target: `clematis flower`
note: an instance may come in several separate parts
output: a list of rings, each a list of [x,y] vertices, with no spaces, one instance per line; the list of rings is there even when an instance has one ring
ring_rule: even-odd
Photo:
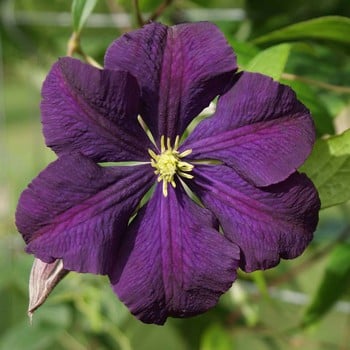
[[[56,152],[58,159],[41,172],[21,195],[16,214],[17,226],[27,244],[27,251],[47,264],[61,258],[65,270],[108,275],[114,291],[136,317],[147,323],[163,324],[168,317],[186,317],[204,312],[216,304],[219,297],[232,286],[238,267],[248,272],[274,267],[280,260],[294,258],[302,253],[311,240],[318,221],[319,200],[317,192],[309,179],[296,171],[311,152],[315,138],[313,122],[308,109],[299,102],[291,89],[257,73],[237,72],[236,57],[220,31],[211,23],[183,24],[169,27],[155,22],[118,38],[107,50],[104,69],[100,70],[72,58],[63,58],[54,64],[43,85],[41,107],[43,131],[47,145]],[[189,124],[218,95],[216,112],[198,124],[186,140],[182,136]],[[144,205],[144,198],[151,198]]]

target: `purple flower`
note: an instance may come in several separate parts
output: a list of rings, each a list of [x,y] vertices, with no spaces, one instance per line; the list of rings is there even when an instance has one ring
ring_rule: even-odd
[[[155,22],[118,39],[107,50],[103,71],[71,58],[63,58],[54,64],[43,85],[41,107],[43,128],[46,144],[56,152],[59,158],[39,174],[22,194],[17,209],[17,226],[27,244],[27,251],[48,264],[62,258],[65,269],[108,275],[114,291],[136,317],[147,323],[163,324],[168,316],[185,317],[204,312],[216,304],[221,294],[228,290],[235,279],[237,267],[249,272],[275,266],[281,258],[289,259],[300,255],[311,240],[318,221],[319,199],[311,180],[296,171],[310,153],[315,137],[313,122],[308,110],[299,102],[291,89],[263,75],[248,72],[238,73],[234,54],[218,29],[211,23],[185,24],[169,27]],[[218,95],[220,96],[215,114],[201,122],[183,143],[179,139],[191,121]],[[154,190],[149,201],[139,209],[140,201],[155,183]],[[137,166],[119,166],[101,163],[139,161]],[[154,137],[154,145],[141,126],[139,114]],[[201,205],[187,195],[191,191],[199,198]]]

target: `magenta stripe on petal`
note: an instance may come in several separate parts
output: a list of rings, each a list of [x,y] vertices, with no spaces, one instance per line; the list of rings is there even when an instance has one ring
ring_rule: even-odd
[[[115,260],[120,237],[125,231],[130,217],[144,195],[155,179],[150,166],[124,167],[100,167],[87,158],[79,155],[67,155],[60,158],[51,164],[44,170],[38,176],[21,195],[16,214],[16,223],[27,244],[27,251],[33,254],[38,258],[48,263],[62,258],[65,269],[74,271],[107,274]]]
[[[191,188],[200,198],[206,207],[212,211],[218,219],[226,237],[239,246],[241,250],[241,258],[240,267],[249,272],[259,269],[266,269],[275,266],[281,258],[289,259],[300,255],[312,239],[318,220],[318,214],[320,203],[316,189],[310,180],[303,174],[295,173],[283,182],[263,188],[259,188],[250,184],[229,167],[222,165],[216,166],[197,166],[194,171],[194,180],[188,182]]]
[[[185,24],[168,27],[159,23],[153,23],[135,31],[126,34],[114,42],[107,51],[105,58],[105,66],[109,69],[124,69],[136,77],[141,87],[141,98],[143,102],[141,114],[158,142],[161,135],[174,139],[176,135],[181,135],[189,123],[212,101],[214,97],[226,91],[232,80],[234,72],[237,68],[235,55],[222,34],[214,24],[206,22]]]
[[[230,166],[247,180],[258,186],[267,186],[284,180],[301,166],[311,152],[315,139],[315,131],[313,121],[308,110],[297,100],[294,92],[288,87],[273,81],[270,77],[255,73],[243,73],[230,91],[223,95],[219,100],[216,113],[199,124],[180,149],[192,149],[191,158],[196,159],[210,158],[219,160]]]
[[[168,197],[164,197],[162,193],[162,186],[158,185],[152,199],[141,211],[131,225],[126,235],[115,266],[115,271],[110,277],[114,290],[135,316],[144,322],[163,324],[168,316],[177,317],[185,317],[202,313],[215,305],[221,295],[230,287],[236,276],[236,269],[239,257],[239,250],[236,245],[231,243],[215,229],[216,223],[211,214],[208,210],[200,207],[190,200],[179,185],[175,191],[170,185]]]
[[[137,116],[139,112],[139,89],[136,79],[126,72],[105,70],[100,70],[83,63],[76,59],[65,57],[54,64],[43,85],[41,107],[43,131],[47,145],[59,154],[78,151],[98,162],[102,162],[148,160],[147,148],[153,147],[137,121]]]

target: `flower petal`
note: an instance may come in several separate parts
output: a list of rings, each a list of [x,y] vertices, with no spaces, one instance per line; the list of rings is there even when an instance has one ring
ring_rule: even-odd
[[[137,116],[139,112],[139,88],[135,78],[126,72],[118,71],[100,70],[75,59],[66,57],[61,59],[54,64],[43,85],[42,94],[43,99],[41,105],[43,131],[47,145],[53,149],[56,153],[61,154],[65,152],[78,151],[98,162],[109,161],[144,160],[148,159],[147,148],[151,148],[151,143],[137,121]]]
[[[215,25],[207,22],[184,24],[168,27],[159,23],[152,23],[140,29],[124,35],[113,43],[108,50],[105,57],[105,66],[109,69],[121,69],[126,70],[136,77],[140,85],[143,104],[142,116],[154,135],[155,139],[159,141],[160,136],[164,135],[173,139],[177,135],[181,135],[191,120],[199,114],[202,109],[209,105],[213,98],[227,90],[232,80],[233,72],[237,69],[235,55],[223,35]]]
[[[275,266],[281,258],[289,259],[300,255],[311,240],[317,224],[320,204],[317,192],[311,181],[303,174],[295,173],[283,182],[263,188],[258,188],[248,183],[230,168],[223,165],[217,166],[198,166],[193,170],[194,180],[187,182],[191,188],[200,198],[206,207],[212,211],[218,219],[226,237],[239,246],[241,250],[241,260],[240,267],[248,272],[260,269],[266,269]]]
[[[66,270],[106,274],[114,260],[120,236],[125,231],[130,217],[141,199],[154,180],[154,175],[149,165],[130,167],[100,167],[87,158],[79,155],[67,155],[60,158],[48,166],[29,186],[21,195],[16,214],[16,223],[27,244],[27,251],[46,263],[50,263],[57,259],[62,259]]]
[[[219,99],[217,110],[214,116],[201,122],[185,142],[180,149],[192,149],[191,157],[195,159],[206,158],[212,158],[220,160],[230,166],[249,181],[258,186],[265,186],[282,181],[295,171],[305,160],[311,151],[315,140],[315,131],[312,119],[308,110],[297,100],[294,92],[288,87],[274,81],[270,78],[256,73],[242,73],[233,87]]]
[[[194,315],[206,311],[217,303],[219,296],[229,288],[236,276],[236,269],[239,257],[239,248],[227,240],[215,229],[216,223],[209,211],[198,206],[187,197],[179,185],[175,191],[170,185],[168,197],[162,196],[162,186],[158,184],[154,195],[150,201],[141,211],[133,222],[123,241],[113,275],[110,276],[114,290],[135,316],[144,322],[151,323],[163,324],[168,316],[177,317],[184,317]]]

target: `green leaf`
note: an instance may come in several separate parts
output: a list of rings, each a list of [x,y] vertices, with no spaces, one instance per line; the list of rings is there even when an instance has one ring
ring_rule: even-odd
[[[255,283],[259,291],[264,297],[267,300],[271,299],[270,298],[268,287],[265,277],[264,272],[260,270],[256,270],[258,271],[255,271],[250,274],[252,279]]]
[[[12,328],[3,334],[0,341],[0,350],[8,350],[6,349],[19,350],[23,349],[30,350],[42,350],[52,348],[55,343],[58,336],[64,332],[65,330],[41,324],[39,326],[35,323],[30,327],[29,322],[26,318],[26,320],[22,322],[17,324]]]
[[[72,11],[73,24],[73,28],[75,32],[79,33],[82,29],[88,17],[91,13],[93,10],[95,6],[97,1],[95,0],[73,0],[72,5],[71,11]]]
[[[219,324],[214,324],[207,329],[202,336],[200,350],[233,350],[233,342],[227,331]]]
[[[311,155],[300,170],[306,173],[314,183],[319,192],[321,203],[321,207],[324,208],[342,203],[350,199],[350,129],[344,133],[327,139],[319,139],[315,145]]]
[[[289,56],[292,45],[290,44],[281,44],[269,48],[261,52],[252,59],[247,66],[246,70],[253,72],[257,72],[271,76],[273,79],[278,80],[280,79],[283,72]]]
[[[327,264],[323,278],[311,303],[308,307],[302,319],[302,325],[305,327],[309,327],[319,320],[325,315],[343,294],[350,285],[350,244],[344,244],[337,246],[332,252],[328,264]]]
[[[306,40],[311,39],[326,40],[349,45],[350,43],[350,18],[338,16],[326,16],[301,22],[285,27],[262,36],[255,39],[252,42],[256,44],[269,44],[282,41],[291,40]]]
[[[236,53],[237,59],[238,64],[240,68],[246,69],[246,67],[253,58],[258,54],[260,50],[255,46],[250,43],[235,40],[232,36],[228,36],[227,38],[235,53]]]

